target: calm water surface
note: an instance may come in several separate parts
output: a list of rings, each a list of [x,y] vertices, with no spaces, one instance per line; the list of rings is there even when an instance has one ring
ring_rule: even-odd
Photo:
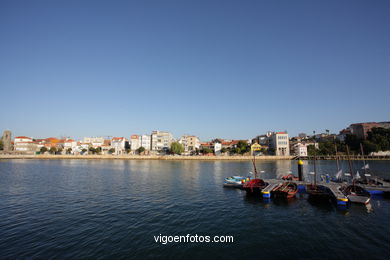
[[[369,206],[353,205],[346,209],[341,209],[331,204],[318,205],[308,202],[305,194],[300,194],[295,200],[288,202],[276,201],[266,202],[258,198],[247,198],[244,191],[222,188],[223,178],[233,175],[245,175],[252,170],[251,162],[165,161],[79,160],[1,160],[0,165],[0,259],[37,258],[84,259],[173,258],[198,258],[202,257],[231,259],[236,258],[280,259],[284,258],[317,259],[351,259],[355,258],[386,259],[390,256],[390,200],[379,197],[374,198]],[[234,235],[234,243],[172,243],[164,245],[154,241],[154,235]],[[257,168],[265,171],[263,178],[273,178],[291,171],[296,172],[295,161],[258,161]],[[390,162],[373,161],[370,166],[377,175],[390,178]],[[319,172],[333,175],[336,171],[335,161],[320,161],[318,167]],[[305,171],[310,173],[312,166],[306,162]],[[362,166],[356,161],[356,167]]]

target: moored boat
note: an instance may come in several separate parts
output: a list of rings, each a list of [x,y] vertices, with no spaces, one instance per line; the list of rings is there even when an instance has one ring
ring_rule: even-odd
[[[255,155],[254,158],[252,160],[255,177],[255,178],[248,181],[244,183],[242,188],[246,191],[247,195],[260,195],[262,190],[267,186],[268,186],[268,183],[264,182],[262,179],[258,178],[257,177],[258,173],[257,172],[255,161]]]
[[[331,198],[331,193],[328,187],[322,185],[312,184],[308,184],[310,185],[306,185],[306,193],[309,194],[309,198],[311,199],[320,200],[327,200]]]
[[[341,188],[341,190],[352,204],[353,203],[368,204],[370,201],[370,193],[362,187],[357,185],[349,185]]]
[[[276,187],[272,190],[272,194],[274,197],[287,198],[287,199],[295,197],[296,194],[298,190],[298,187],[296,183],[292,182],[285,182],[280,185]]]
[[[225,178],[223,186],[225,187],[238,188],[242,188],[244,183],[248,180],[249,182],[249,178],[241,176],[233,176]]]

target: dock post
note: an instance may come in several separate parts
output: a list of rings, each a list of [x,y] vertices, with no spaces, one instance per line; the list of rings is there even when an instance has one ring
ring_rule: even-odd
[[[263,198],[267,198],[267,199],[271,198],[271,193],[268,191],[262,191],[263,197]]]
[[[348,199],[346,198],[337,198],[337,205],[339,205],[343,206],[347,205]]]
[[[303,181],[303,162],[302,160],[298,160],[298,173],[299,181]]]

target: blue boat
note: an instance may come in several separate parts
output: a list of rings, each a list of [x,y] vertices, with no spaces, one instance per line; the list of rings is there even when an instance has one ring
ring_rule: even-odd
[[[248,178],[250,177],[236,176],[233,176],[225,178],[223,186],[226,187],[238,188],[242,188],[244,182],[250,179]]]

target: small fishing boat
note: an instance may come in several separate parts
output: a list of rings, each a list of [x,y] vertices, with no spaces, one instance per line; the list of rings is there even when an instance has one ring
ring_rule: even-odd
[[[292,182],[283,182],[285,183],[281,183],[280,185],[276,187],[272,190],[272,194],[274,197],[281,198],[287,198],[287,199],[295,197],[296,194],[298,190],[298,187],[296,183]]]
[[[320,200],[327,200],[331,198],[331,193],[328,187],[321,185],[314,184],[310,184],[306,186],[306,193],[309,194],[309,198],[311,199]]]
[[[345,195],[351,203],[353,203],[368,204],[370,201],[370,193],[362,187],[357,185],[352,184],[352,185],[345,186],[341,188],[341,190]]]
[[[241,188],[243,187],[243,183],[247,180],[249,180],[249,178],[241,176],[233,176],[225,178],[223,186],[226,187],[237,188]]]
[[[306,193],[309,194],[309,199],[315,201],[319,200],[320,201],[325,200],[329,200],[331,197],[331,193],[329,189],[325,186],[321,185],[317,185],[317,181],[316,158],[316,149],[314,149],[314,158],[313,163],[314,167],[313,178],[313,183],[311,184],[306,185]],[[314,136],[315,135],[315,131],[313,131]]]
[[[242,188],[246,191],[247,195],[260,195],[262,190],[267,186],[268,186],[268,183],[264,182],[262,179],[258,178],[257,177],[258,173],[257,172],[255,161],[255,155],[254,158],[252,161],[254,170],[255,178],[248,181],[244,183]]]

